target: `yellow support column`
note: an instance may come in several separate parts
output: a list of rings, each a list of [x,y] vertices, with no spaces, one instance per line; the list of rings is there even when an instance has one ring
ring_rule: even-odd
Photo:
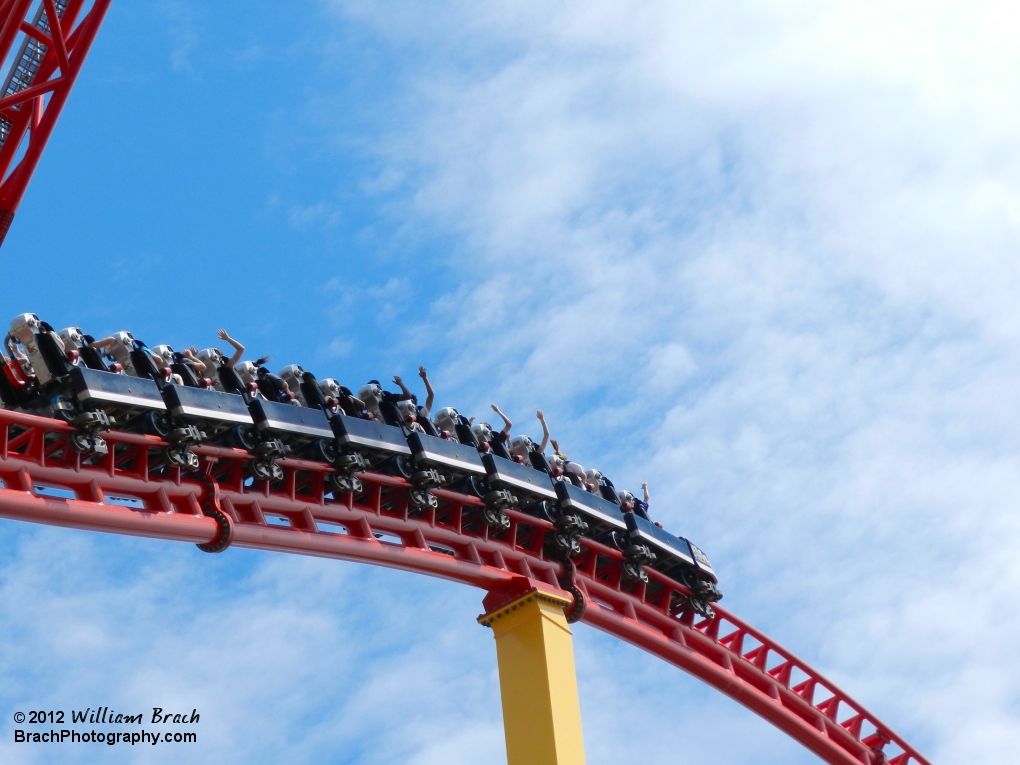
[[[493,629],[496,643],[508,765],[584,765],[585,758],[571,633],[563,611],[572,601],[553,593],[532,589],[519,597],[479,618],[480,623]]]

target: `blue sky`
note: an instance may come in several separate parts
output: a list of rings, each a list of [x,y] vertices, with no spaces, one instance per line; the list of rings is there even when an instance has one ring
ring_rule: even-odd
[[[115,1],[2,250],[18,286],[8,308],[99,334],[127,328],[149,343],[211,345],[220,326],[281,366],[292,361],[356,385],[429,366],[440,404],[479,414],[496,401],[531,434],[539,406],[568,453],[632,489],[649,480],[656,516],[706,549],[720,573],[728,606],[827,674],[938,763],[1011,763],[1020,744],[1019,610],[1020,486],[1019,304],[1020,165],[1016,10],[999,3],[862,2],[843,8],[811,0],[725,3],[500,2],[332,0],[294,4]],[[395,572],[238,550],[208,557],[192,547],[4,523],[0,567],[0,709],[198,707],[204,715],[189,762],[499,763],[504,760],[492,636],[474,624],[482,593]],[[763,722],[673,669],[582,627],[575,637],[589,762],[809,763],[816,760]],[[95,748],[60,751],[66,762],[164,762],[181,751]],[[9,714],[0,721],[0,760],[17,763],[52,762],[49,751],[13,746]]]

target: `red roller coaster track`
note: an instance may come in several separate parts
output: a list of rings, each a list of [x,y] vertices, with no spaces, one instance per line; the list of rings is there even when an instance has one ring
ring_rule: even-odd
[[[34,171],[112,0],[95,0],[84,15],[85,0],[42,0],[41,11],[28,15],[38,6],[35,0],[0,0],[0,60],[10,63],[10,72],[0,97],[0,245],[4,239]]]
[[[407,503],[407,484],[401,478],[363,473],[364,492],[338,500],[326,496],[323,477],[329,465],[297,459],[281,459],[285,478],[275,485],[245,479],[246,452],[211,446],[195,447],[202,460],[202,473],[189,477],[162,462],[166,444],[154,437],[116,432],[105,434],[111,453],[92,465],[66,444],[71,428],[54,420],[0,410],[0,517],[59,526],[192,542],[213,553],[231,545],[365,562],[436,576],[485,589],[493,597],[523,585],[559,589],[564,564],[543,554],[551,524],[511,510],[511,528],[494,534],[478,517],[478,499],[438,489],[439,508],[417,514]],[[866,709],[784,648],[720,607],[714,619],[696,619],[690,612],[672,613],[674,595],[689,595],[681,585],[649,569],[650,585],[632,586],[621,574],[621,553],[592,541],[583,541],[573,580],[588,602],[580,620],[630,643],[690,673],[754,711],[833,765],[928,765],[927,761]],[[11,69],[0,98],[0,244],[4,237],[109,6],[109,0],[0,0],[0,53]],[[48,489],[62,490],[66,497],[54,497]]]
[[[480,499],[438,489],[439,508],[417,512],[407,504],[408,483],[398,477],[363,473],[364,491],[338,500],[325,495],[324,475],[332,469],[324,463],[289,458],[278,461],[284,470],[283,480],[274,484],[244,478],[248,452],[213,446],[194,447],[202,460],[201,474],[190,477],[163,463],[164,442],[152,436],[117,432],[104,433],[111,452],[92,465],[66,444],[73,428],[55,420],[0,410],[0,517],[53,525],[197,543],[210,552],[234,546],[320,556],[380,565],[441,577],[495,593],[526,584],[559,589],[564,564],[545,555],[545,535],[553,532],[553,524],[512,510],[510,529],[495,534],[479,517]],[[688,672],[756,712],[833,765],[928,764],[926,760],[871,713],[804,662],[754,628],[720,608],[712,620],[695,619],[690,612],[672,613],[673,594],[689,595],[684,587],[650,569],[647,574],[659,587],[628,584],[621,571],[622,554],[591,540],[582,540],[583,551],[576,561],[575,582],[588,603],[580,620],[628,642]],[[63,490],[67,497],[52,497],[52,489]]]

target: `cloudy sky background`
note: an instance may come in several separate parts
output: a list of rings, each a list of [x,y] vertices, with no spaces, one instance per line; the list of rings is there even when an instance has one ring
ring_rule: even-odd
[[[650,482],[655,516],[706,549],[721,574],[726,605],[819,668],[937,763],[1011,763],[1020,744],[1019,504],[1020,454],[1020,230],[1020,14],[1008,3],[863,2],[842,8],[819,2],[662,3],[400,2],[323,0],[298,4],[150,0],[115,3],[2,251],[15,284],[9,312],[35,311],[55,325],[79,324],[94,334],[129,328],[149,343],[210,345],[223,325],[252,349],[356,384],[428,365],[441,405],[481,414],[495,401],[532,435],[540,406],[567,453],[632,488]],[[504,757],[492,635],[474,624],[481,593],[396,572],[236,550],[210,557],[191,547],[3,523],[0,575],[0,760],[16,763],[52,762],[50,749],[12,745],[12,711],[93,706],[200,708],[199,742],[184,755],[192,762],[499,763]],[[638,651],[578,627],[575,640],[589,763],[809,763],[817,760],[742,708]],[[66,762],[172,762],[182,752],[83,746],[58,751]]]

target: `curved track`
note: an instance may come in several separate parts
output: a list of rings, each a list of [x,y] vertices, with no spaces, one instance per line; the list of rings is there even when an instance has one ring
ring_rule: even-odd
[[[154,437],[118,432],[105,434],[111,453],[89,465],[66,444],[72,428],[54,420],[0,410],[0,517],[75,528],[192,542],[212,551],[234,546],[320,556],[381,565],[445,578],[496,593],[520,585],[558,588],[572,576],[562,562],[545,554],[545,538],[553,525],[522,513],[510,512],[511,528],[494,534],[481,520],[479,499],[438,489],[439,508],[419,512],[407,505],[407,482],[397,477],[365,473],[363,493],[334,500],[323,492],[327,464],[295,459],[283,459],[284,479],[272,485],[246,478],[247,452],[212,446],[195,447],[202,460],[201,473],[189,475],[163,465],[164,442]],[[650,569],[648,585],[628,581],[621,575],[621,553],[586,539],[572,578],[588,602],[580,620],[641,648],[690,673],[762,716],[832,765],[929,763],[866,709],[786,649],[720,607],[712,620],[701,619],[672,605],[689,593],[680,585]]]

